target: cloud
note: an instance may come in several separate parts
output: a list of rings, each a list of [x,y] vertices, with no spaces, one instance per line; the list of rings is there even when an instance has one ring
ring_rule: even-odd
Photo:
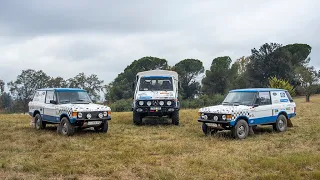
[[[7,82],[15,79],[18,74],[24,69],[30,68],[38,70],[42,69],[50,76],[61,76],[65,78],[70,78],[81,72],[88,74],[96,74],[107,83],[111,82],[131,62],[144,56],[153,56],[168,59],[170,66],[185,58],[197,58],[204,62],[205,68],[208,69],[214,57],[228,55],[234,60],[242,56],[249,55],[252,48],[257,48],[265,42],[276,42],[284,45],[292,43],[307,43],[313,47],[311,55],[311,64],[320,69],[320,40],[316,37],[320,29],[318,10],[320,6],[320,1],[314,0],[303,1],[293,0],[275,1],[258,1],[248,0],[244,1],[228,0],[221,2],[205,0],[149,1],[130,1],[121,0],[116,2],[110,1],[78,1],[74,0],[66,1],[49,1],[31,0],[27,2],[14,0],[5,0],[0,2],[0,78]]]

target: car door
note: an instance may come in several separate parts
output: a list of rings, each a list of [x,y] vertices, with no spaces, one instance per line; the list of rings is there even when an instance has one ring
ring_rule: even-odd
[[[254,108],[253,113],[255,118],[253,124],[267,124],[275,121],[275,119],[273,116],[272,106],[270,92],[268,91],[266,92],[258,92],[257,97],[258,101],[258,106]]]
[[[59,122],[59,119],[56,113],[56,106],[58,106],[54,103],[50,103],[50,101],[54,101],[57,102],[57,97],[56,99],[55,91],[53,90],[48,90],[46,94],[45,104],[44,109],[44,120],[51,122]]]

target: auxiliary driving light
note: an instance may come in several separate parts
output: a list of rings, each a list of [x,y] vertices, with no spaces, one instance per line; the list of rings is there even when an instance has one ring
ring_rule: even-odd
[[[99,118],[103,118],[103,113],[99,113],[98,116]]]

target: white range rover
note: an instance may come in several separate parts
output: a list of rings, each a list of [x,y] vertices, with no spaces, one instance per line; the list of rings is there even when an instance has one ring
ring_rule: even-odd
[[[67,135],[69,136],[74,134],[74,128],[83,128],[94,127],[95,130],[99,132],[108,132],[108,121],[111,120],[111,111],[110,107],[93,103],[88,94],[86,90],[75,88],[48,88],[46,89],[41,89],[37,90],[32,101],[28,103],[29,109],[29,113],[32,118],[32,124],[37,130],[46,128],[46,124],[58,124],[57,132],[60,134]]]
[[[258,125],[273,125],[274,130],[281,132],[286,131],[288,126],[289,127],[293,126],[290,119],[296,116],[296,105],[288,91],[283,89],[263,88],[256,88],[254,89],[243,89],[231,90],[226,97],[223,102],[219,105],[201,108],[199,111],[199,117],[198,122],[202,122],[202,130],[206,135],[218,132],[220,130],[231,130],[233,137],[237,139],[243,139],[247,137],[249,133],[254,133],[252,128]]]

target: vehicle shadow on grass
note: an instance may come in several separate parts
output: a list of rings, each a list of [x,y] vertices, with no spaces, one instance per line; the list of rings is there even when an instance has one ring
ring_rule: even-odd
[[[94,134],[98,134],[101,132],[97,132],[92,128],[85,128],[83,129],[79,128],[75,128],[75,133],[73,134],[77,136],[79,135]],[[58,135],[57,130],[57,126],[53,125],[49,124],[51,125],[47,125],[45,129],[40,130],[40,131],[53,133],[54,135],[54,133]],[[28,127],[28,129],[30,128],[34,130],[35,130],[34,128],[30,127]]]
[[[253,137],[259,135],[263,135],[275,133],[275,132],[272,127],[273,126],[257,126],[254,130],[254,134],[248,135],[248,137]],[[225,138],[229,139],[233,139],[232,135],[230,130],[225,130],[223,131],[219,131],[218,133],[214,134],[213,134],[209,137],[215,137],[225,139]]]
[[[145,117],[147,118],[143,118],[142,125],[149,126],[160,126],[158,125],[165,126],[172,125],[171,120],[170,118],[160,117],[162,118],[156,117]]]

